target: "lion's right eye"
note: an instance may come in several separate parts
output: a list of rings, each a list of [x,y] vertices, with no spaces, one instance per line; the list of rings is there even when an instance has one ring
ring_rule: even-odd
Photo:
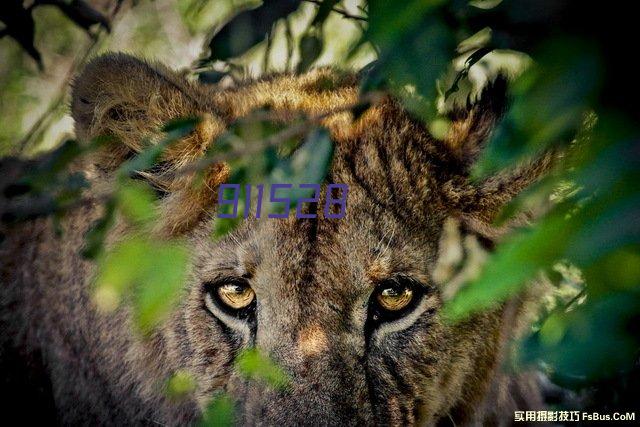
[[[238,310],[248,307],[255,299],[255,294],[252,288],[248,284],[228,283],[219,286],[216,291],[220,301],[227,306],[233,309]]]
[[[216,316],[229,315],[242,320],[252,320],[255,314],[255,310],[257,305],[255,293],[248,281],[243,278],[235,277],[224,277],[212,282],[203,283],[205,295],[205,304],[208,310]]]
[[[398,311],[403,309],[409,305],[413,298],[413,292],[410,286],[399,286],[393,283],[393,285],[385,287],[378,292],[376,296],[377,301],[383,309],[391,311]]]

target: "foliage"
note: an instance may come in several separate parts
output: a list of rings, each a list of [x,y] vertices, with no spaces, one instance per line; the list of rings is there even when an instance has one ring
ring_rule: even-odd
[[[221,153],[232,157],[232,175],[229,182],[244,184],[264,183],[266,189],[272,183],[292,183],[295,189],[290,195],[290,208],[295,208],[298,199],[311,196],[313,189],[299,189],[296,184],[303,183],[307,184],[322,183],[332,160],[333,145],[327,131],[317,127],[307,128],[307,124],[304,120],[296,126],[284,129],[271,123],[262,123],[254,121],[236,123],[213,146],[210,155],[217,159]],[[212,237],[216,239],[227,234],[240,224],[240,218],[245,217],[256,203],[256,194],[251,195],[251,206],[245,206],[246,194],[245,186],[240,187],[238,218],[219,218],[214,225]],[[265,213],[282,211],[282,206],[266,203],[263,209]],[[231,213],[231,205],[223,205],[220,212],[226,214]],[[305,135],[304,141],[299,143],[299,134]],[[239,155],[233,156],[234,149]],[[224,194],[225,200],[231,198]],[[256,193],[255,187],[251,192]],[[250,140],[263,137],[254,141]]]
[[[221,393],[216,396],[214,396],[203,417],[202,425],[209,427],[226,427],[235,425],[234,422],[234,402],[228,394],[225,393]]]
[[[242,352],[236,359],[235,364],[240,373],[246,378],[262,380],[267,385],[276,389],[282,389],[288,386],[290,381],[288,376],[285,371],[270,359],[255,348]]]
[[[244,378],[257,380],[264,385],[277,391],[286,389],[290,383],[290,379],[287,373],[267,356],[262,353],[256,348],[251,348],[243,351],[238,355],[235,361],[235,366],[238,371]],[[233,401],[229,395],[225,393],[220,393],[213,400],[208,407],[204,417],[203,424],[208,427],[233,425],[233,418],[234,412]]]
[[[25,6],[23,1],[17,0],[7,0],[0,10],[0,20],[4,23],[6,27],[0,31],[0,38],[6,35],[15,39],[22,47],[38,64],[40,68],[43,68],[40,51],[34,46],[34,40],[35,24],[32,15],[33,9],[39,6],[46,5],[52,5],[58,8],[70,19],[77,25],[88,32],[92,26],[98,24],[110,32],[110,23],[108,18],[96,10],[83,0],[35,0],[30,6]]]
[[[362,97],[378,89],[392,93],[438,137],[447,133],[448,121],[437,106],[461,94],[473,71],[488,64],[493,52],[517,51],[529,55],[534,63],[514,79],[511,86],[512,103],[471,177],[478,181],[549,149],[565,153],[565,161],[550,177],[521,196],[503,211],[502,219],[523,208],[542,207],[548,212],[538,223],[513,233],[496,247],[479,276],[462,288],[444,309],[451,322],[467,319],[478,311],[490,310],[521,290],[542,274],[551,278],[561,295],[567,279],[558,273],[559,265],[581,270],[586,286],[567,302],[559,298],[541,318],[520,349],[520,362],[538,364],[558,383],[579,390],[591,386],[616,387],[637,368],[640,340],[637,324],[640,313],[640,193],[638,188],[640,163],[637,84],[626,79],[629,52],[613,48],[626,44],[624,29],[633,28],[632,16],[622,4],[599,8],[599,3],[544,0],[467,1],[463,0],[412,0],[402,4],[381,0],[364,1],[356,12],[348,9],[344,1],[317,0],[313,17],[297,42],[300,54],[295,69],[300,73],[314,66],[320,57],[332,30],[325,25],[333,13],[363,25],[360,39],[350,47],[352,57],[364,46],[372,46],[377,59],[363,70]],[[184,278],[188,255],[180,242],[156,242],[145,233],[156,223],[155,198],[148,187],[128,177],[153,166],[167,146],[188,132],[193,123],[188,121],[166,127],[166,138],[123,165],[114,191],[105,197],[105,212],[88,237],[86,256],[98,259],[100,270],[95,289],[100,307],[112,310],[127,291],[134,295],[134,312],[140,329],[147,334],[167,314]],[[332,143],[314,118],[303,117],[286,129],[257,112],[255,116],[231,125],[207,156],[207,162],[222,158],[231,162],[234,182],[322,182],[332,159]],[[298,10],[299,1],[277,0],[237,12],[208,42],[209,54],[199,65],[199,73],[210,81],[225,77],[213,65],[244,55],[259,44],[268,45],[274,28]],[[12,212],[12,222],[50,213],[61,214],[81,195],[85,185],[79,178],[61,172],[82,150],[70,140],[12,189],[17,193],[48,194],[35,212]],[[246,377],[259,378],[278,389],[285,381],[283,372],[265,356],[251,350],[238,357],[237,366]],[[215,399],[204,417],[205,424],[231,425],[233,402],[223,393]],[[104,251],[104,238],[116,215],[123,215],[134,231],[135,236]],[[37,59],[29,33],[19,34],[10,25],[3,31],[19,40],[30,55]],[[238,220],[218,221],[212,235],[218,239],[238,225]],[[27,11],[13,3],[14,15],[26,20],[25,29],[32,28]],[[611,396],[600,396],[599,405],[618,404]],[[174,389],[188,389],[185,378],[174,380]],[[613,30],[600,24],[606,21],[618,22]],[[369,105],[365,102],[353,111],[359,114]],[[453,65],[462,57],[463,67]],[[307,139],[298,146],[301,135]]]
[[[114,192],[109,195],[104,215],[95,225],[88,237],[90,245],[84,254],[98,258],[98,273],[95,286],[95,298],[98,308],[104,311],[114,311],[125,295],[131,294],[133,298],[134,316],[138,329],[147,336],[166,317],[174,306],[186,279],[188,252],[184,244],[176,239],[167,241],[154,236],[153,228],[158,219],[156,197],[149,185],[140,181],[132,181],[129,177],[150,168],[157,163],[164,150],[173,143],[193,130],[197,122],[191,118],[170,123],[165,126],[165,138],[122,165],[116,174],[118,178]],[[130,225],[131,237],[117,243],[105,253],[99,251],[105,244],[106,231],[113,223],[116,214],[120,214]]]

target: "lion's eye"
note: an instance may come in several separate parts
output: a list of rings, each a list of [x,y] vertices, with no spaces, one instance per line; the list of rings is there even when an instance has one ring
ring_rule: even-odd
[[[217,288],[217,293],[221,302],[231,308],[238,310],[249,306],[255,298],[255,293],[248,285],[242,284],[231,283],[229,284],[223,284]]]
[[[415,322],[425,311],[427,307],[427,297],[432,291],[429,286],[406,274],[396,274],[378,283],[369,299],[367,318],[365,325],[365,336],[368,344],[370,339],[379,330],[383,333],[402,330]],[[385,324],[390,325],[384,329]],[[406,319],[405,323],[400,321]]]
[[[398,311],[403,309],[409,305],[413,298],[413,290],[408,286],[395,283],[391,285],[382,288],[377,292],[376,298],[381,308],[390,311]]]

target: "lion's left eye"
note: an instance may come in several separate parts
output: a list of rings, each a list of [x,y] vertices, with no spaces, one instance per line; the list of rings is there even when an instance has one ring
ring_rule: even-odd
[[[369,318],[372,322],[372,326],[380,322],[394,321],[399,319],[410,313],[420,302],[427,291],[426,287],[416,280],[404,275],[398,275],[389,278],[379,283],[376,287],[371,296],[369,304]]]
[[[219,286],[216,291],[220,301],[227,306],[233,309],[238,310],[248,307],[252,303],[255,298],[255,294],[252,288],[246,284],[231,283],[225,284]]]

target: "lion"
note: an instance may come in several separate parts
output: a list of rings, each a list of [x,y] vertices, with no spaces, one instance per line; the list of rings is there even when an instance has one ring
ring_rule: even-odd
[[[15,413],[25,420],[71,424],[113,425],[146,424],[176,425],[197,423],[211,400],[221,391],[234,398],[236,424],[293,425],[510,425],[514,411],[543,408],[541,393],[534,374],[513,372],[505,368],[511,344],[526,328],[530,295],[524,292],[456,324],[443,317],[444,287],[434,276],[441,250],[442,236],[453,218],[462,236],[473,236],[489,251],[494,242],[491,223],[502,207],[550,169],[548,157],[473,183],[469,174],[506,106],[506,78],[497,78],[473,103],[450,112],[451,126],[445,139],[437,139],[391,95],[380,96],[361,116],[353,113],[359,101],[358,76],[325,68],[300,75],[278,75],[247,82],[226,89],[195,83],[168,68],[115,52],[92,60],[74,81],[71,108],[78,140],[84,143],[107,134],[111,142],[76,165],[91,184],[88,194],[97,194],[113,183],[116,168],[151,144],[157,143],[163,124],[181,117],[200,117],[193,131],[166,150],[158,167],[138,175],[156,187],[161,219],[154,232],[161,239],[182,238],[191,251],[189,273],[178,304],[150,337],[136,335],[128,302],[112,312],[99,311],[91,291],[97,266],[81,256],[87,232],[105,209],[98,197],[72,207],[56,225],[51,217],[41,217],[9,226],[1,244],[1,355],[5,413]],[[349,185],[345,218],[247,219],[229,235],[214,241],[210,231],[216,220],[217,186],[230,180],[231,167],[223,161],[207,166],[204,185],[193,185],[197,174],[179,172],[200,159],[231,124],[263,108],[284,125],[305,116],[314,117],[330,134],[335,152],[325,182]],[[286,388],[275,388],[239,373],[233,360],[246,348],[256,348],[285,371],[291,382]],[[175,372],[189,372],[196,386],[180,401],[167,396],[164,384]],[[124,237],[127,227],[120,217],[107,236],[108,245]]]

